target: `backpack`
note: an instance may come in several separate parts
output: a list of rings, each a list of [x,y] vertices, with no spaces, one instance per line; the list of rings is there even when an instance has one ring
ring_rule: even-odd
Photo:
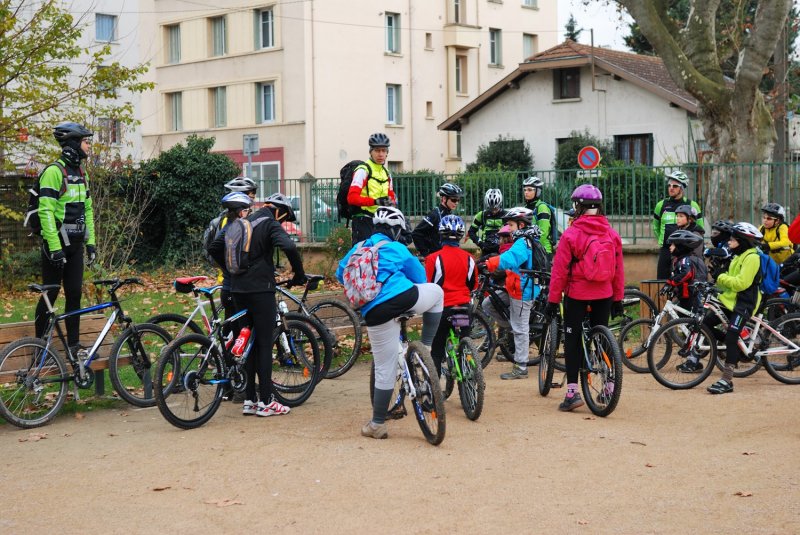
[[[760,259],[760,278],[759,289],[763,295],[770,295],[776,292],[780,287],[780,267],[771,257],[760,250],[758,252]]]
[[[347,203],[347,198],[352,181],[354,172],[358,166],[365,165],[367,169],[367,181],[372,177],[372,172],[371,167],[361,160],[352,160],[343,166],[340,170],[340,182],[337,194],[336,201],[339,222],[344,218],[349,222],[355,213],[351,211],[351,206]]]
[[[226,226],[225,237],[225,262],[228,273],[232,275],[239,275],[245,273],[253,263],[253,259],[249,256],[253,232],[256,227],[264,221],[272,218],[269,217],[263,217],[251,222],[246,218],[240,218]]]
[[[603,236],[592,236],[587,242],[583,253],[580,258],[572,258],[571,266],[576,264],[580,265],[583,275],[587,280],[595,282],[604,282],[611,281],[615,275],[616,265],[615,260],[614,245],[611,237],[607,234]]]
[[[540,241],[527,236],[525,237],[532,252],[533,265],[532,269],[549,272],[551,271],[550,261],[547,253]]]
[[[546,202],[547,201],[539,200],[546,206],[547,206],[551,213],[550,224],[549,240],[551,245],[554,251],[560,237],[561,233],[559,229],[556,217],[557,215],[556,208],[552,205]],[[536,213],[534,213],[534,217],[536,217]]]
[[[216,237],[220,229],[220,225],[223,217],[226,215],[227,211],[222,211],[218,216],[211,220],[209,224],[204,231],[202,239],[203,241],[203,253],[206,259],[212,266],[216,266],[216,263],[208,252],[209,247]]]
[[[59,198],[67,191],[68,185],[68,173],[64,165],[60,162],[56,162],[47,166],[38,176],[35,183],[28,189],[29,194],[23,227],[29,227],[33,234],[41,234],[41,221],[38,213],[39,205],[40,180],[46,170],[53,166],[58,167],[61,171],[63,180],[61,188],[59,192]]]
[[[350,303],[356,311],[364,305],[374,300],[381,291],[383,283],[377,280],[379,256],[379,249],[384,245],[389,242],[385,240],[371,246],[364,246],[366,240],[359,243],[350,257],[343,271],[343,279],[344,292]]]

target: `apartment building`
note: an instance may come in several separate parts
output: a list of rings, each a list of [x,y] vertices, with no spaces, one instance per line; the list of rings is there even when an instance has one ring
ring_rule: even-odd
[[[227,153],[245,169],[247,160],[243,153],[243,136],[257,134],[259,150],[248,173],[258,180],[296,178],[308,173],[319,178],[337,176],[339,168],[349,160],[367,157],[367,137],[375,131],[385,131],[392,141],[388,165],[395,170],[412,171],[422,169],[453,171],[460,167],[459,132],[438,132],[437,125],[511,72],[525,58],[558,42],[555,2],[532,0],[321,0],[268,2],[254,6],[253,0],[228,0],[218,10],[176,0],[155,0],[154,7],[155,42],[160,45],[150,72],[157,89],[141,97],[144,154],[155,154],[185,140],[191,134],[216,137],[215,150]]]

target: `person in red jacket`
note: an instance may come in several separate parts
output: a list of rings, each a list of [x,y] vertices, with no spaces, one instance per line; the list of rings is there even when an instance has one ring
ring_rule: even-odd
[[[565,354],[567,374],[567,393],[558,410],[570,411],[584,404],[578,391],[578,377],[582,356],[581,345],[582,323],[588,313],[591,325],[608,325],[610,313],[616,316],[623,314],[624,273],[621,238],[611,227],[603,213],[601,190],[590,184],[584,184],[577,187],[572,194],[576,212],[574,222],[564,231],[557,247],[552,269],[546,314],[551,317],[558,313],[560,302],[564,293]],[[605,266],[591,265],[592,258],[605,258]],[[601,396],[610,396],[611,392],[601,392]],[[591,248],[593,255],[586,254]]]
[[[473,256],[458,246],[465,233],[465,224],[460,217],[453,215],[445,215],[439,223],[439,234],[443,248],[426,257],[425,266],[428,281],[440,285],[444,292],[444,308],[439,326],[432,343],[431,352],[438,373],[441,377],[441,368],[445,353],[445,348],[451,325],[449,318],[452,307],[465,306],[470,302],[471,291],[477,287],[478,281],[477,264]],[[467,336],[471,330],[468,326],[461,329],[460,336]]]
[[[789,227],[788,232],[788,236],[792,243],[796,245],[800,243],[800,215],[798,215],[792,222]]]

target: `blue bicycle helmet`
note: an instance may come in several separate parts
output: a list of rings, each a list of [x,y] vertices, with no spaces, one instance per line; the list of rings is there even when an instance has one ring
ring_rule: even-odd
[[[457,241],[464,237],[465,231],[465,224],[461,217],[450,214],[452,215],[447,215],[442,218],[439,225],[439,234],[442,240],[453,240]]]

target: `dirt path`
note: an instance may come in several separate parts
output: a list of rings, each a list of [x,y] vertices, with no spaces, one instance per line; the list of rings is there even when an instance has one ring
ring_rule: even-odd
[[[750,378],[737,380],[735,394],[713,397],[700,388],[684,392],[669,391],[647,376],[627,373],[619,407],[609,419],[594,418],[585,407],[567,415],[555,409],[563,393],[557,390],[547,398],[538,397],[535,378],[507,383],[497,379],[504,367],[494,362],[487,370],[487,404],[477,424],[465,419],[456,398],[447,402],[447,437],[439,448],[428,446],[412,418],[390,423],[390,439],[382,441],[360,438],[359,428],[369,417],[367,364],[359,364],[341,379],[321,383],[310,400],[287,416],[263,419],[240,416],[240,407],[226,402],[211,422],[197,431],[179,431],[165,422],[156,409],[102,410],[79,419],[69,415],[33,432],[0,425],[0,448],[2,452],[0,533],[186,533],[244,532],[245,527],[278,533],[398,533],[406,525],[408,533],[488,532],[537,533],[731,533],[745,528],[751,533],[792,533],[800,526],[800,466],[798,462],[800,387],[780,385],[762,371]]]

